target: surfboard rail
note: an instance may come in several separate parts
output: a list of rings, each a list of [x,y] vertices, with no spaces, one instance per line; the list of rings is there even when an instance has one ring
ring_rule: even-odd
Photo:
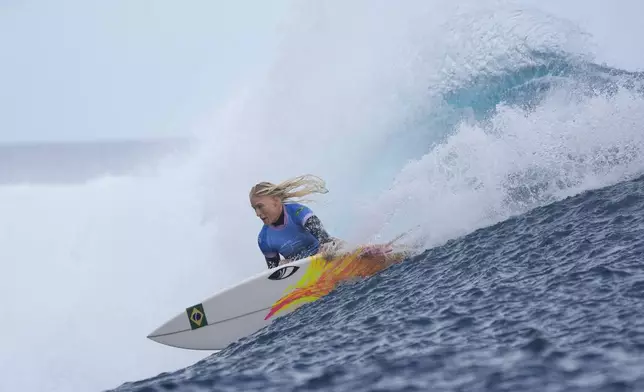
[[[291,312],[303,305],[315,301],[333,291],[338,284],[349,279],[369,277],[404,259],[404,253],[392,252],[390,244],[363,246],[328,259],[319,254],[307,258],[284,264],[249,277],[236,284],[228,286],[201,302],[188,307],[152,332],[147,337],[156,342],[173,347],[196,350],[221,350],[230,344],[267,326],[275,319]]]

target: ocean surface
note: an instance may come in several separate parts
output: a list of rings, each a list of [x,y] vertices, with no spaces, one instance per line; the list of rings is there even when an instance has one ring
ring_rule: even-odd
[[[644,72],[601,61],[601,49],[592,45],[592,35],[566,20],[517,2],[491,0],[376,2],[299,2],[289,23],[282,26],[280,45],[252,79],[196,123],[189,140],[33,144],[0,146],[0,391],[86,392],[219,391],[643,391],[644,383]],[[401,243],[414,249],[413,257],[368,279],[347,284],[217,353],[176,349],[150,341],[145,336],[182,310],[266,268],[256,240],[261,224],[247,202],[249,187],[260,181],[276,182],[308,172],[326,179],[328,194],[312,196],[311,206],[331,234],[354,244],[385,242],[403,232],[410,232]],[[51,124],[52,133],[66,124]],[[637,47],[628,60],[638,60]]]
[[[587,192],[553,203],[430,249],[369,279],[345,285],[323,298],[277,320],[268,327],[191,366],[120,386],[113,391],[536,391],[644,391],[644,176],[612,186]]]

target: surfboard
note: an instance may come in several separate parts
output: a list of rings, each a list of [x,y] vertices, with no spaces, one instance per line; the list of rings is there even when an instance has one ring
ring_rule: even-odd
[[[292,312],[304,304],[316,301],[329,293],[344,281],[369,277],[404,259],[404,253],[391,251],[390,244],[361,247],[328,259],[321,255],[317,255],[290,263],[284,264],[253,276],[234,286],[221,291],[200,303],[191,305],[151,333],[147,337],[156,342],[173,347],[196,350],[221,350],[240,339],[256,332],[268,325],[277,318]]]

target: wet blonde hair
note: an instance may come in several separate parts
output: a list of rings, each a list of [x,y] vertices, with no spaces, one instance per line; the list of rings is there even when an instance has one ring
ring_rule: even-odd
[[[249,196],[270,196],[279,198],[281,202],[295,201],[293,199],[299,199],[296,201],[304,201],[300,198],[316,193],[324,194],[328,192],[324,180],[316,176],[310,175],[302,175],[284,181],[278,184],[274,184],[269,182],[261,182],[253,186],[250,191]]]

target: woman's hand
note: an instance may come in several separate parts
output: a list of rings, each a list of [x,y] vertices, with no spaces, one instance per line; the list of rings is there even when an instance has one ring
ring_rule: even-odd
[[[286,259],[282,259],[278,264],[278,266],[279,266],[286,264],[290,263],[294,260]]]
[[[324,258],[328,260],[335,258],[339,250],[343,247],[345,243],[338,239],[334,238],[334,239],[321,245],[318,253],[323,255]]]

